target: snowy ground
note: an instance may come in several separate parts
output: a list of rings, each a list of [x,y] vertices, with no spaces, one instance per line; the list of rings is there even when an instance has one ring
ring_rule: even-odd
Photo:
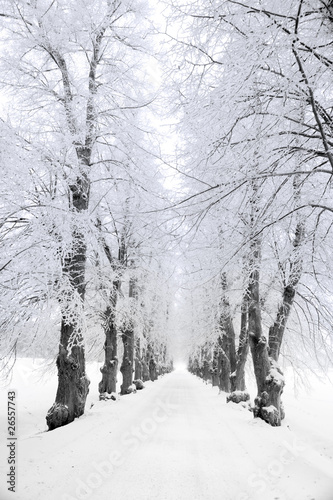
[[[287,416],[281,428],[272,428],[263,422],[253,419],[250,412],[233,404],[226,404],[224,395],[183,370],[177,370],[154,383],[149,382],[145,390],[113,402],[98,402],[97,385],[100,376],[97,363],[90,364],[88,371],[92,383],[85,415],[71,424],[51,432],[46,432],[45,414],[54,401],[56,382],[55,374],[40,378],[39,361],[19,360],[10,387],[17,390],[18,424],[17,461],[17,493],[7,492],[6,475],[8,471],[7,456],[6,390],[2,389],[0,402],[1,432],[0,464],[1,468],[0,500],[257,500],[333,500],[333,393],[332,384],[315,382],[315,390],[309,394],[304,392],[296,399],[289,384],[284,399]]]

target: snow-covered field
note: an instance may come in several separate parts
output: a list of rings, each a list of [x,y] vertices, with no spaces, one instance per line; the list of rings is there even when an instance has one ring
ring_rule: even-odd
[[[239,406],[225,403],[225,395],[183,370],[177,370],[153,383],[148,381],[145,390],[122,398],[115,402],[99,402],[97,387],[100,376],[98,363],[90,363],[87,368],[91,383],[85,415],[71,424],[51,432],[46,432],[45,415],[54,400],[57,380],[55,371],[43,376],[40,368],[43,363],[37,360],[19,359],[9,388],[17,390],[18,439],[17,446],[17,491],[13,493],[7,490],[8,457],[7,438],[7,388],[2,388],[0,404],[1,430],[1,471],[0,500],[248,500],[333,500],[333,387],[329,381],[321,382],[314,378],[312,392],[301,391],[296,399],[291,382],[285,387],[284,402],[287,416],[281,428],[272,428],[263,422],[253,419],[250,412]]]

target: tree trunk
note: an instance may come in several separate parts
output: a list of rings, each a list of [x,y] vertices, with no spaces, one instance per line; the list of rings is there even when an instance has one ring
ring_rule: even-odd
[[[121,394],[123,395],[127,394],[131,392],[129,388],[133,383],[133,376],[134,354],[134,328],[131,323],[125,330],[122,335],[122,338],[124,350],[122,364],[120,370],[122,374],[123,378],[123,382],[121,386]]]
[[[250,335],[250,343],[258,389],[257,396],[254,401],[255,405],[253,411],[255,417],[259,417],[268,423],[273,426],[280,426],[281,422],[284,417],[284,410],[281,401],[281,397],[285,383],[282,371],[274,361],[268,355],[267,339],[263,336],[258,339],[253,335]]]
[[[213,353],[212,370],[211,369],[212,379],[212,387],[219,386],[219,371],[218,373],[219,365],[219,359],[218,361],[219,356],[219,352],[218,345],[215,345]]]
[[[207,383],[211,380],[211,371],[210,362],[209,357],[210,359],[209,348],[206,346],[202,348],[202,376],[203,380]]]
[[[228,354],[227,355],[228,349],[228,340],[226,335],[220,336],[218,340],[219,346],[218,370],[219,376],[219,387],[220,391],[230,392],[230,360]]]
[[[161,347],[161,354],[160,371],[160,375],[165,375],[163,374],[167,373],[167,350],[166,345],[162,344]]]
[[[284,413],[280,398],[284,387],[284,380],[282,372],[270,359],[268,353],[268,346],[266,338],[262,335],[262,328],[260,304],[259,285],[260,240],[256,240],[253,244],[253,264],[254,268],[250,274],[249,287],[249,308],[248,312],[249,332],[249,339],[257,385],[257,396],[254,401],[255,405],[253,411],[255,417],[259,417],[268,423],[273,426],[280,426]]]
[[[147,350],[145,349],[143,349],[142,356],[142,378],[143,382],[150,380],[149,371],[148,361],[147,356]]]
[[[200,364],[197,356],[195,356],[191,364],[191,373],[198,377],[201,377],[200,370]]]
[[[49,410],[46,417],[48,429],[51,430],[67,424],[83,414],[90,383],[85,373],[85,356],[82,332],[82,319],[83,309],[77,303],[77,295],[83,307],[85,287],[86,247],[84,234],[74,226],[73,233],[73,254],[64,260],[63,273],[68,279],[71,289],[62,306],[62,315],[59,352],[57,359],[58,377],[58,387],[55,402]],[[70,196],[73,212],[79,213],[87,210],[89,197],[89,182],[86,176],[77,179],[76,184],[70,186]],[[89,162],[89,158],[83,157],[84,163]]]
[[[117,376],[118,363],[117,350],[117,340],[118,342],[117,330],[115,322],[115,310],[117,299],[117,291],[115,288],[111,300],[111,306],[108,307],[105,313],[106,318],[104,327],[105,335],[104,351],[105,353],[104,365],[100,369],[102,375],[102,379],[98,387],[100,395],[106,393],[110,394],[116,392]]]
[[[226,335],[226,349],[225,351],[228,357],[230,364],[230,369],[232,373],[236,368],[236,356],[235,337],[235,333],[232,319],[231,314],[231,310],[229,300],[227,293],[227,280],[226,273],[223,273],[221,281],[222,281],[222,291],[223,289],[222,304],[223,311],[222,318],[222,328]]]
[[[157,365],[155,360],[154,357],[151,357],[149,363],[149,377],[151,381],[153,381],[157,380]]]
[[[300,220],[296,227],[295,236],[293,244],[294,248],[290,261],[290,275],[289,280],[285,285],[283,292],[281,305],[279,306],[276,319],[273,325],[269,330],[269,345],[264,337],[258,340],[254,337],[250,338],[251,347],[253,359],[256,359],[257,372],[256,374],[258,386],[258,395],[255,401],[254,415],[260,417],[274,426],[281,425],[281,421],[285,415],[283,406],[281,400],[281,395],[285,384],[282,370],[277,364],[283,337],[296,292],[296,287],[300,280],[302,269],[302,260],[299,249],[304,240],[305,234],[305,226],[304,221]]]
[[[232,320],[229,300],[227,293],[227,280],[226,273],[222,273],[221,278],[222,294],[221,305],[220,328],[221,334],[218,339],[219,351],[219,387],[221,391],[230,392],[230,379],[231,373],[235,371],[236,367],[235,333]]]
[[[61,331],[61,341],[56,364],[58,369],[58,387],[55,402],[49,410],[46,417],[48,430],[52,430],[69,423],[83,414],[87,395],[89,390],[89,384],[90,382],[85,373],[85,363],[84,348],[82,344],[82,338],[76,334],[76,343],[69,351],[67,348],[69,339],[73,336],[74,330],[72,326],[66,324],[62,320]]]
[[[138,337],[136,341],[135,352],[135,374],[134,376],[135,380],[142,380],[143,376],[143,369],[141,357],[140,340]]]
[[[273,325],[269,330],[269,354],[271,358],[277,362],[279,357],[281,347],[284,333],[296,293],[296,288],[300,280],[302,271],[303,263],[300,252],[300,248],[305,238],[305,225],[304,220],[301,219],[296,226],[295,235],[293,243],[293,251],[290,264],[290,276],[288,281],[284,286],[282,298],[282,302],[278,310],[276,319]]]
[[[270,329],[269,347],[266,338],[256,332],[256,326],[259,320],[256,310],[259,306],[259,290],[258,277],[253,278],[252,291],[252,296],[253,304],[249,309],[249,320],[250,342],[258,389],[258,394],[255,400],[254,415],[258,416],[272,425],[277,426],[281,425],[281,421],[285,416],[283,406],[281,402],[281,396],[285,384],[282,370],[277,363],[283,337],[287,322],[294,299],[296,291],[296,287],[300,279],[302,268],[302,260],[299,251],[300,246],[304,240],[305,230],[304,221],[300,220],[296,227],[295,236],[293,244],[294,248],[290,261],[290,277],[283,290],[282,302],[278,309],[276,320]]]
[[[237,352],[236,363],[236,370],[232,373],[230,378],[231,382],[231,391],[246,391],[245,376],[245,367],[247,359],[249,348],[248,336],[247,317],[247,306],[243,300],[241,318],[241,330],[239,338],[239,343]]]
[[[118,297],[121,287],[121,271],[124,264],[124,256],[126,251],[124,237],[121,238],[121,243],[118,250],[118,262],[113,258],[109,246],[101,234],[100,239],[106,256],[112,269],[118,276],[113,280],[109,303],[104,315],[105,319],[103,327],[105,335],[104,348],[104,363],[100,370],[102,374],[102,379],[98,387],[100,395],[100,399],[106,399],[101,396],[106,393],[110,394],[116,391],[118,363],[118,333],[116,323],[116,310]],[[98,219],[97,224],[100,230],[101,223]]]
[[[132,310],[130,319],[124,329],[122,336],[124,350],[122,364],[120,370],[123,376],[123,382],[121,386],[121,394],[123,395],[127,394],[131,392],[130,387],[133,383],[134,361],[134,342],[135,344],[134,335],[134,325],[133,316],[134,312]],[[136,284],[135,280],[131,277],[129,285],[129,298],[133,300],[137,298]]]
[[[248,311],[247,298],[245,294],[243,299],[241,317],[241,328],[236,359],[236,369],[230,374],[231,392],[227,397],[227,402],[231,401],[237,403],[250,401],[250,394],[246,391],[245,376],[245,367],[249,350],[248,329]]]
[[[149,372],[149,368],[148,365],[144,359],[142,362],[142,378],[143,382],[150,380]]]
[[[148,370],[148,376],[147,380],[155,381],[157,378],[157,364],[155,358],[154,351],[152,346],[149,342],[146,349],[145,363]]]

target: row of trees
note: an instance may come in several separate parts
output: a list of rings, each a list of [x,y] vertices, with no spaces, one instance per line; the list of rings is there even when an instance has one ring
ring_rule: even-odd
[[[324,369],[332,362],[332,270],[330,254],[332,235],[331,177],[333,173],[331,64],[332,6],[327,0],[266,0],[197,2],[173,0],[159,16],[160,26],[165,21],[165,33],[158,33],[148,6],[138,0],[75,0],[1,0],[0,7],[2,56],[0,61],[5,117],[1,123],[1,263],[0,267],[1,349],[3,358],[31,346],[53,355],[60,329],[60,340],[57,360],[59,384],[55,403],[46,416],[50,430],[70,422],[83,413],[89,385],[85,369],[85,354],[97,355],[104,345],[105,357],[99,389],[101,394],[114,392],[121,339],[123,385],[121,391],[126,394],[134,376],[156,378],[156,364],[168,365],[169,330],[174,329],[185,338],[173,343],[189,353],[192,371],[211,377],[233,400],[246,399],[244,366],[251,351],[258,390],[253,413],[273,425],[280,425],[284,413],[281,403],[284,380],[279,363],[282,355],[297,368],[319,365]],[[165,140],[156,110],[161,102],[175,123],[176,156],[171,160],[165,146],[174,148],[175,140]],[[172,203],[167,200],[162,173],[174,172]],[[175,281],[183,279],[177,295]]]
[[[164,229],[152,211],[164,202],[156,158],[158,152],[151,124],[154,119],[153,105],[158,88],[151,70],[153,63],[149,39],[151,27],[146,6],[137,1],[99,0],[88,3],[84,1],[3,0],[0,9],[2,54],[1,61],[1,81],[7,118],[1,121],[1,287],[1,351],[4,362],[17,353],[32,352],[54,355],[60,337],[57,359],[58,387],[55,402],[47,414],[48,429],[53,429],[66,424],[83,414],[89,386],[85,362],[87,349],[92,357],[100,355],[104,348],[104,361],[99,389],[101,394],[115,392],[117,371],[120,367],[123,378],[121,393],[127,394],[135,376],[147,380],[170,368],[168,341],[168,317],[172,294],[168,282],[166,262],[168,250]],[[122,364],[118,366],[118,349],[123,353]]]
[[[332,305],[331,294],[333,279],[330,251],[332,247],[332,175],[333,171],[332,70],[332,2],[303,0],[287,1],[275,0],[208,2],[193,3],[175,0],[171,3],[170,12],[179,30],[167,26],[166,35],[173,46],[172,62],[179,70],[170,69],[175,101],[184,140],[183,157],[179,157],[179,168],[186,176],[187,194],[177,208],[182,214],[191,239],[185,242],[190,262],[184,287],[184,300],[193,317],[188,325],[193,337],[189,347],[190,369],[228,392],[230,401],[246,400],[244,370],[247,354],[251,351],[257,387],[254,414],[274,426],[280,425],[285,413],[280,399],[285,384],[280,364],[281,355],[298,369],[319,366],[325,370],[332,364]]]

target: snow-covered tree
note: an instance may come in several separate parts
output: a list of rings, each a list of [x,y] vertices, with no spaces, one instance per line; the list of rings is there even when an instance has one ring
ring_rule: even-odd
[[[114,189],[115,177],[111,167],[119,161],[116,152],[126,142],[135,141],[135,110],[145,106],[153,98],[143,84],[147,75],[147,44],[145,39],[150,27],[145,17],[145,6],[136,0],[127,2],[97,0],[93,2],[41,1],[30,2],[23,0],[16,3],[1,1],[2,42],[7,48],[6,57],[2,57],[2,84],[8,93],[12,92],[10,111],[11,120],[22,136],[48,165],[55,188],[52,202],[58,210],[58,219],[48,222],[46,232],[53,235],[58,244],[58,277],[53,283],[54,296],[59,303],[61,318],[61,334],[57,361],[59,382],[55,403],[47,414],[47,421],[50,429],[66,424],[83,413],[89,384],[85,371],[84,332],[86,327],[83,310],[87,284],[86,278],[89,259],[89,242],[96,238],[96,208],[91,202],[96,200],[95,189],[102,189],[98,185],[101,163],[108,172],[110,190]],[[129,166],[127,162],[121,166],[126,170]]]
[[[327,227],[329,213],[330,179],[332,168],[331,77],[329,8],[321,2],[278,2],[274,0],[247,2],[231,1],[210,3],[170,2],[175,24],[168,23],[167,31],[172,47],[170,84],[175,110],[182,114],[184,179],[191,179],[188,196],[179,206],[195,231],[205,225],[205,232],[214,231],[208,213],[217,212],[222,220],[223,246],[215,246],[221,260],[217,270],[232,275],[237,267],[243,269],[243,287],[232,310],[241,316],[241,296],[245,297],[247,305],[247,325],[258,388],[254,413],[275,425],[280,425],[283,414],[279,404],[284,382],[277,361],[286,344],[285,329],[297,316],[303,330],[313,331],[313,322],[305,319],[304,311],[309,307],[309,296],[321,285],[314,283],[316,261],[323,250],[323,238],[329,244],[329,231],[323,236],[322,227]],[[307,345],[312,351],[327,354],[325,346],[330,329],[326,313],[328,296],[323,292],[315,307],[322,327],[316,329],[317,344]],[[232,218],[234,223],[227,227],[224,221]],[[291,357],[297,359],[298,352],[291,353]],[[332,276],[332,270],[327,266],[328,276]],[[201,263],[206,259],[204,248]],[[289,338],[295,337],[290,328]]]

